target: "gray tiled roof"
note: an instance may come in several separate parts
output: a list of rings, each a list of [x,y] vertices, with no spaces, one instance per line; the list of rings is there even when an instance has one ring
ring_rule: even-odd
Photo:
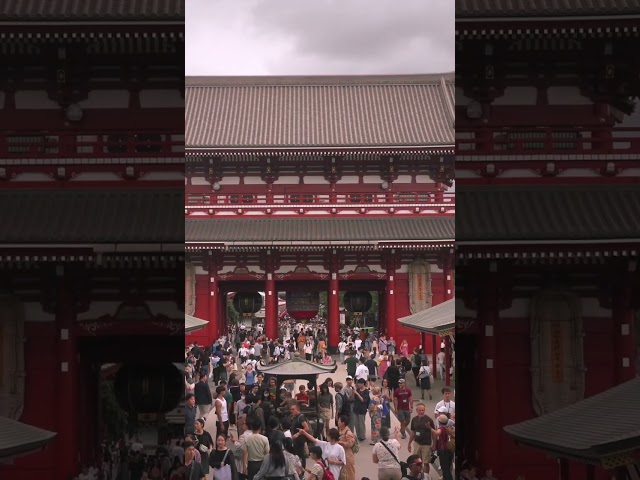
[[[524,422],[504,427],[505,431],[520,443],[543,449],[555,453],[587,458],[594,458],[615,453],[618,449],[625,448],[632,443],[636,449],[640,446],[640,376],[613,388],[556,411]]]
[[[190,315],[185,315],[185,332],[190,332],[194,331],[199,330],[207,326],[208,321],[197,318]]]
[[[429,240],[453,240],[455,233],[455,217],[428,217],[371,218],[288,218],[196,219],[187,219],[185,226],[185,238],[187,242],[253,242],[258,243],[308,241],[378,241],[408,240],[412,241]]]
[[[337,369],[337,365],[336,362],[328,365],[311,362],[303,359],[298,356],[294,356],[291,360],[268,365],[258,365],[257,370],[271,375],[284,376],[291,376],[295,377],[297,375],[307,376],[331,373],[335,373]]]
[[[186,82],[186,147],[256,147],[425,146],[454,145],[454,93],[453,74],[441,75],[355,76],[333,77],[187,77]]]
[[[6,417],[0,417],[0,459],[7,459],[42,449],[57,435],[56,433],[35,427]]]
[[[453,298],[439,304],[411,315],[399,318],[398,321],[405,326],[422,332],[433,333],[439,333],[447,329],[455,327],[455,299]]]
[[[589,240],[640,239],[640,185],[618,185],[604,186],[597,185],[521,186],[499,186],[473,187],[457,185],[456,198],[457,208],[456,241],[525,241],[548,240],[568,241],[575,240]]]
[[[501,0],[456,0],[456,18],[527,17],[556,17],[579,16],[612,15],[636,15],[640,13],[640,0]]]
[[[28,190],[8,189],[0,190],[0,244],[21,244],[110,243],[184,243],[184,189],[143,189],[131,188],[93,190],[87,189]]]
[[[144,20],[149,21],[183,21],[185,0],[3,0],[0,4],[0,21],[126,21]]]

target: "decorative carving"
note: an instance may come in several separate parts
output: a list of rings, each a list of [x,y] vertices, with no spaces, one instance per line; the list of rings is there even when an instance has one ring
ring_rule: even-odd
[[[264,157],[261,161],[261,179],[266,183],[273,184],[279,177],[279,163],[277,157]]]
[[[185,313],[188,315],[194,315],[196,307],[196,290],[195,283],[196,285],[195,266],[193,263],[185,263]]]
[[[572,404],[583,399],[585,390],[585,371],[583,338],[584,334],[580,306],[580,298],[575,294],[559,289],[547,289],[540,292],[532,298],[530,307],[531,361],[533,404],[536,414],[543,415]]]
[[[23,304],[15,297],[10,295],[0,295],[0,354],[3,354],[0,358],[0,415],[17,420],[21,417],[24,406],[25,389],[24,328],[25,313]]]
[[[333,157],[324,157],[324,177],[327,181],[331,183],[335,183],[339,181],[342,177],[342,157],[335,156]]]
[[[431,265],[424,258],[418,257],[409,265],[409,294],[410,310],[411,314],[430,308],[432,305],[431,270]]]

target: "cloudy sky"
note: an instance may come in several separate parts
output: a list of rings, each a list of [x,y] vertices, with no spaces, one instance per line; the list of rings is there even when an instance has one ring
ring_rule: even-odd
[[[432,73],[454,71],[454,0],[186,0],[186,75],[301,75],[346,74]]]

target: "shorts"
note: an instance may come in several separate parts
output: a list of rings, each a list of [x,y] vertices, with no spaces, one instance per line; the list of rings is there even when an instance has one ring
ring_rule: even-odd
[[[404,422],[409,422],[411,418],[411,412],[407,410],[398,410],[397,413],[397,417],[399,421]]]

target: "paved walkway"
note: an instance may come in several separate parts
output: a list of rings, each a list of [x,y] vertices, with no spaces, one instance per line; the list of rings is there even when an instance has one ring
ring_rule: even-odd
[[[377,465],[372,462],[372,446],[367,442],[361,442],[359,452],[356,456],[356,479],[358,480],[364,477],[374,480],[378,479]],[[433,399],[429,400],[427,395],[425,400],[421,400],[421,391],[416,385],[412,373],[408,374],[407,384],[413,391],[414,405],[419,402],[423,402],[426,406],[427,415],[433,418],[433,413],[436,403],[442,398],[441,391],[444,382],[440,380],[436,380],[431,392]],[[338,364],[338,369],[335,374],[320,375],[319,382],[322,383],[327,376],[331,378],[336,382],[346,383],[346,366]],[[215,422],[215,416],[212,412],[207,418],[205,428],[213,437],[216,431]],[[406,440],[401,440],[400,460],[404,461],[410,454],[407,449],[408,435]],[[392,412],[391,419],[391,431],[400,426],[400,423]],[[432,480],[439,480],[441,477],[432,466],[430,475]],[[370,421],[368,415],[366,422],[367,432],[367,438],[370,438]],[[237,436],[237,432],[235,427],[231,427],[231,431]],[[207,479],[209,480],[213,477],[208,474]]]

